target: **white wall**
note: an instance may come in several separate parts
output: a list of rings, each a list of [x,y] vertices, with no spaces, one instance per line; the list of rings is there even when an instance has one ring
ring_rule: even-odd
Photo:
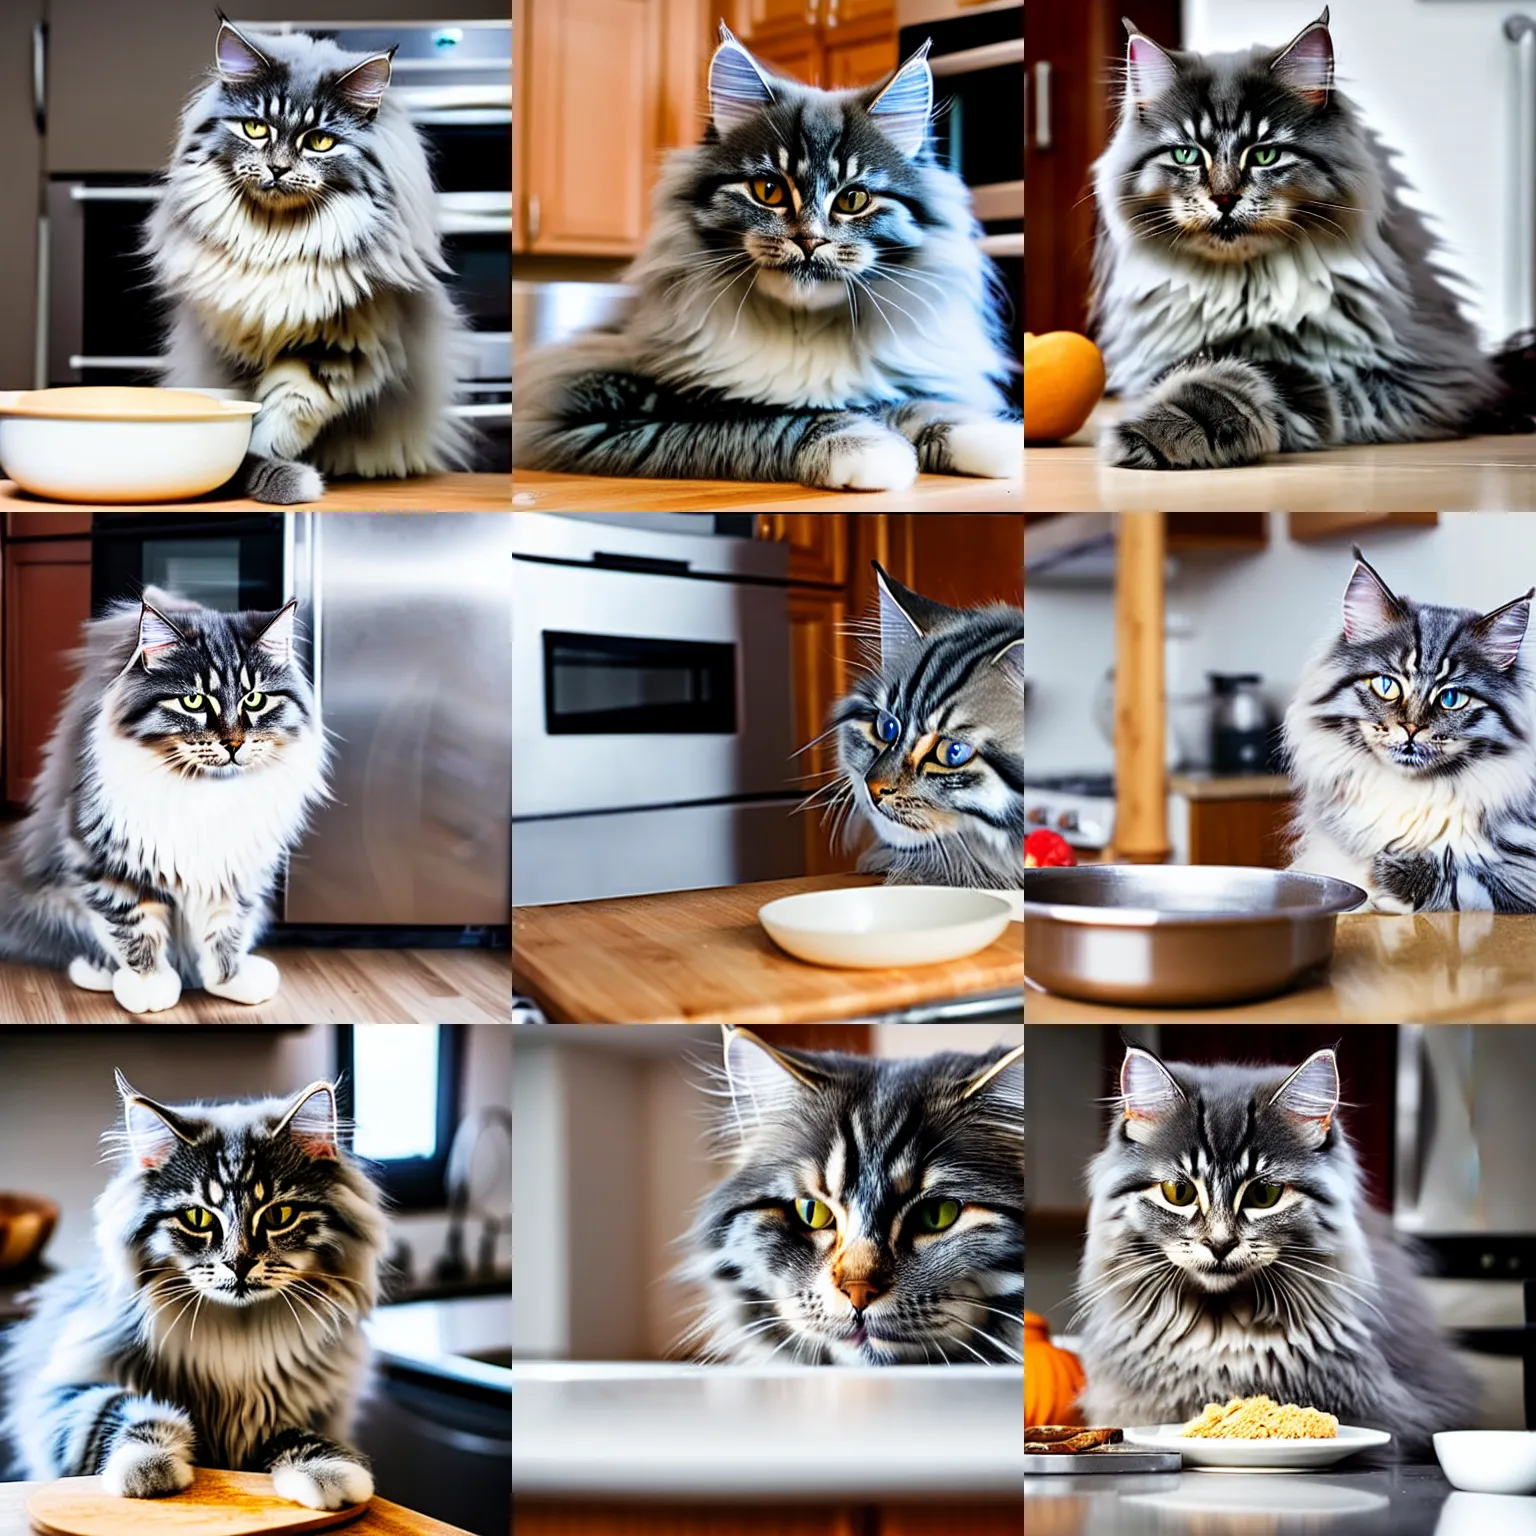
[[[1506,337],[1517,325],[1506,285],[1510,278],[1511,78],[1513,48],[1502,36],[1504,18],[1529,7],[1512,0],[1468,0],[1436,4],[1418,0],[1335,0],[1330,23],[1339,82],[1400,159],[1400,167],[1416,190],[1415,205],[1431,216],[1448,249],[1448,263],[1471,282],[1466,307],[1492,340]],[[1318,14],[1321,0],[1184,0],[1184,46],[1202,50],[1236,50],[1258,43],[1281,45]]]

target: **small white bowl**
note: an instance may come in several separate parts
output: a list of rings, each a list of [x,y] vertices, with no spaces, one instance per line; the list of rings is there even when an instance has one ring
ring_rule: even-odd
[[[850,968],[908,967],[955,960],[982,950],[1004,932],[1013,917],[1007,897],[995,892],[936,886],[871,886],[806,893],[768,902],[758,911],[760,922],[776,944],[799,958],[820,965]]]
[[[142,503],[181,500],[202,495],[226,483],[238,469],[248,449],[258,402],[218,398],[206,392],[80,388],[0,394],[0,468],[24,490],[39,497],[68,502]]]
[[[1456,1489],[1479,1493],[1528,1495],[1536,1494],[1536,1432],[1466,1430],[1436,1433],[1433,1437],[1434,1450],[1446,1477]]]

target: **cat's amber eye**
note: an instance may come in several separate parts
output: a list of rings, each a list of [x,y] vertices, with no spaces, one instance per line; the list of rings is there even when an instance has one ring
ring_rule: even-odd
[[[1402,687],[1395,678],[1384,675],[1370,678],[1369,686],[1372,692],[1378,697],[1385,701],[1394,701],[1402,696]]]
[[[268,1209],[263,1219],[263,1224],[270,1233],[285,1230],[295,1224],[296,1218],[295,1208],[290,1205],[281,1205]]]
[[[1243,1208],[1263,1210],[1270,1209],[1277,1205],[1283,1194],[1285,1185],[1276,1183],[1261,1182],[1249,1184],[1243,1194],[1241,1202]]]
[[[248,138],[254,141],[261,141],[267,139],[270,135],[270,128],[264,123],[259,121],[252,120],[241,123],[242,130]]]
[[[1446,688],[1438,695],[1438,702],[1441,707],[1449,711],[1455,711],[1464,708],[1470,701],[1470,695],[1463,690],[1456,688]]]
[[[783,206],[787,200],[787,193],[784,183],[772,177],[761,176],[753,179],[750,184],[750,189],[755,199],[765,206],[777,208]]]
[[[1195,1204],[1197,1193],[1193,1184],[1186,1180],[1170,1180],[1162,1183],[1160,1187],[1162,1195],[1169,1204],[1178,1207],[1185,1207]]]
[[[1192,166],[1200,161],[1200,151],[1193,146],[1181,145],[1173,147],[1171,154],[1174,163],[1181,166]]]
[[[941,1232],[953,1227],[960,1217],[962,1207],[960,1202],[952,1199],[937,1199],[925,1202],[919,1209],[919,1221],[922,1229],[928,1232]]]
[[[1262,146],[1253,149],[1251,157],[1254,164],[1260,167],[1266,167],[1271,166],[1278,160],[1280,152],[1276,146]]]
[[[871,203],[870,193],[859,187],[849,187],[839,194],[834,205],[836,211],[842,214],[851,215],[864,211]]]
[[[214,1217],[207,1209],[198,1207],[190,1207],[183,1210],[180,1214],[180,1218],[186,1226],[199,1233],[206,1232],[212,1228],[214,1223]]]
[[[193,694],[182,696],[179,702],[187,711],[201,711],[204,705],[204,696],[200,694]]]
[[[834,1218],[831,1209],[823,1202],[815,1198],[807,1197],[799,1199],[795,1202],[796,1213],[804,1224],[814,1230],[822,1230],[831,1224]]]
[[[303,143],[304,148],[317,153],[323,153],[334,147],[336,140],[333,135],[317,130],[312,130],[304,136]]]

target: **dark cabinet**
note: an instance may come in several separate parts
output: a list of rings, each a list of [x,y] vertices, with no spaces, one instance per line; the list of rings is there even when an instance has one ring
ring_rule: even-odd
[[[0,293],[6,296],[0,311],[0,389],[25,389],[33,386],[36,337],[34,297],[37,285],[38,217],[42,150],[34,106],[34,34],[41,21],[43,0],[6,0],[0,7],[0,140],[6,148],[0,160]]]

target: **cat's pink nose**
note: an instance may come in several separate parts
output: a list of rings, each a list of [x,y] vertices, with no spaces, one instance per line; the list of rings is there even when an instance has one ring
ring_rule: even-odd
[[[831,242],[824,238],[809,236],[794,236],[793,241],[801,250],[806,260],[810,260],[816,249]]]

